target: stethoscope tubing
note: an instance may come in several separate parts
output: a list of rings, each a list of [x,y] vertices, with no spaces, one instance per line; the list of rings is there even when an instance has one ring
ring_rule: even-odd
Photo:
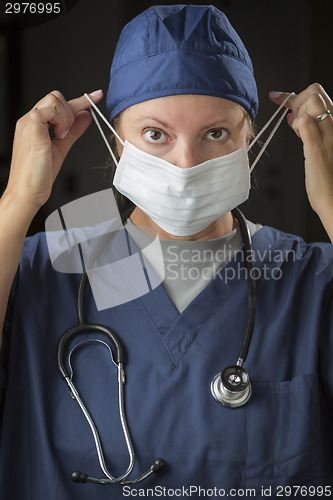
[[[244,255],[247,269],[248,295],[248,312],[245,332],[241,348],[238,356],[237,365],[240,366],[244,363],[247,357],[253,334],[256,311],[256,286],[253,274],[253,255],[252,240],[248,225],[244,216],[238,208],[235,208],[232,212],[240,224],[244,246]]]

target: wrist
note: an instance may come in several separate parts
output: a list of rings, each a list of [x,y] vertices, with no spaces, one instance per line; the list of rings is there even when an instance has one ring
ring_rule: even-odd
[[[333,244],[333,198],[332,198],[320,204],[320,206],[317,206],[315,211],[319,217],[323,226],[325,229],[329,237]]]
[[[28,199],[23,195],[18,194],[6,189],[2,196],[0,201],[1,211],[6,210],[9,216],[13,217],[13,221],[17,220],[22,224],[27,226],[27,229],[38,211],[40,207],[35,204]]]

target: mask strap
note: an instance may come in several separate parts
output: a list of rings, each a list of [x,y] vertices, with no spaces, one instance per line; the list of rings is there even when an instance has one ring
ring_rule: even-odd
[[[92,106],[90,110],[91,113],[99,131],[100,132],[109,151],[115,164],[118,165],[118,163],[114,153],[109,143],[103,130],[102,129],[100,124],[94,111],[95,110],[108,127],[121,143],[124,147],[124,142],[116,131],[106,118],[104,116],[96,105],[91,99],[87,93],[84,94],[84,95]]]
[[[287,107],[283,112],[267,139],[263,145],[258,155],[255,159],[250,168],[250,174],[254,168],[261,157],[278,128],[282,122],[287,113],[289,109]],[[293,92],[291,92],[278,108],[259,133],[254,139],[248,147],[248,152],[255,143],[265,131],[276,117],[284,106],[287,101],[296,94]]]

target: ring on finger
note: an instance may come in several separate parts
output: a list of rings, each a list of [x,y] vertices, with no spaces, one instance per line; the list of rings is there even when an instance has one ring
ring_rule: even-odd
[[[329,109],[326,109],[326,110],[315,118],[315,122],[317,123],[325,119],[326,118],[331,115],[331,113]]]

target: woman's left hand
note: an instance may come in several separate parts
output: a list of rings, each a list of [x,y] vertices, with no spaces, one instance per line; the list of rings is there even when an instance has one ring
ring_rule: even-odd
[[[327,221],[333,220],[333,102],[320,84],[314,83],[298,95],[292,96],[287,102],[285,106],[290,108],[292,112],[288,114],[288,123],[302,140],[305,160],[305,180],[307,193],[311,206],[321,219],[326,230],[332,239],[333,235],[333,227],[326,227],[333,224]],[[279,105],[286,99],[288,93],[270,92],[270,100]],[[328,110],[332,113],[322,120],[317,118]]]

